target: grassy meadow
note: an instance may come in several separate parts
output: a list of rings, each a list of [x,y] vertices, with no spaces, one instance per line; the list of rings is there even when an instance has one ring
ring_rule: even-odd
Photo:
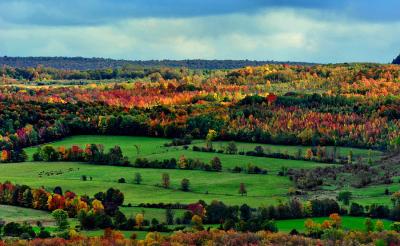
[[[39,220],[45,223],[52,222],[53,222],[53,219],[50,213],[43,211],[27,208],[18,207],[5,205],[0,205],[0,218],[7,222],[22,222],[26,221],[31,222],[35,222]]]
[[[288,220],[280,220],[276,221],[277,223],[278,230],[282,232],[289,232],[293,229],[295,229],[299,232],[304,232],[305,230],[304,224],[306,220],[307,219],[290,219]],[[342,216],[342,226],[344,230],[358,230],[363,231],[365,230],[365,226],[364,224],[366,219],[367,218],[363,217]],[[329,220],[329,218],[327,217],[320,217],[316,218],[312,218],[313,222],[321,223],[325,220]],[[389,230],[391,225],[392,221],[386,220],[380,220],[383,222],[385,230]],[[373,223],[375,224],[377,220],[378,219],[372,219]]]
[[[65,190],[71,190],[79,194],[93,195],[98,192],[113,187],[119,188],[125,195],[125,204],[136,205],[140,203],[190,203],[202,199],[208,202],[215,200],[220,200],[228,204],[237,205],[246,203],[252,206],[257,206],[276,203],[280,200],[286,200],[288,189],[294,185],[287,177],[282,177],[275,175],[282,167],[304,169],[330,165],[316,162],[233,155],[192,151],[190,146],[186,151],[182,146],[176,147],[165,147],[164,144],[170,142],[170,139],[145,137],[80,135],[70,137],[46,145],[69,147],[73,145],[78,145],[84,148],[86,144],[94,143],[103,145],[107,149],[117,145],[121,146],[123,152],[132,162],[138,157],[161,160],[171,158],[178,158],[183,155],[188,158],[197,158],[208,163],[213,157],[217,156],[222,160],[223,172],[209,172],[194,170],[179,170],[149,169],[95,165],[84,163],[62,162],[30,162],[15,164],[1,164],[0,169],[0,180],[10,180],[17,183],[26,184],[35,187],[39,184],[49,189],[59,185]],[[262,175],[239,173],[232,173],[227,170],[236,166],[245,167],[250,163],[268,170],[268,175]],[[261,144],[264,148],[272,151],[293,154],[301,148],[304,154],[307,147],[301,146],[284,146]],[[368,156],[368,149],[339,148],[341,155],[345,155],[351,149],[355,155]],[[169,173],[171,180],[171,189],[165,189],[159,186],[162,173]],[[249,151],[260,143],[236,143],[239,151]],[[184,192],[180,190],[180,181],[187,177],[190,181],[190,192]],[[239,186],[241,182],[245,183],[248,195],[242,197],[238,192]],[[133,183],[133,179],[136,172],[142,174],[143,182],[139,185]],[[228,142],[214,142],[214,146],[217,150],[225,147]],[[38,147],[32,147],[25,149],[30,159]],[[194,140],[192,145],[201,146],[205,144],[204,140]],[[370,198],[361,192],[356,195],[360,200]],[[91,181],[81,181],[81,175],[92,177]],[[122,184],[116,183],[119,178],[125,178],[128,183]],[[43,171],[50,175],[38,175]],[[380,155],[379,151],[374,151],[374,155]],[[57,175],[51,173],[61,173]]]

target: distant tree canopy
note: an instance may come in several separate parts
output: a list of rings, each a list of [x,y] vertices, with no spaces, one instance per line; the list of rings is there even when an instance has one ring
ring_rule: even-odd
[[[73,57],[12,57],[4,56],[0,58],[0,64],[1,66],[5,65],[20,68],[24,68],[41,66],[59,69],[78,70],[90,70],[112,68],[121,68],[128,65],[130,66],[151,67],[184,67],[192,69],[230,69],[239,68],[247,66],[258,66],[266,64],[287,64],[302,65],[310,63],[292,62],[263,61],[241,60],[203,60],[199,59],[187,60],[144,60],[146,61],[138,60],[117,60],[105,58],[95,58]]]
[[[400,53],[392,62],[392,64],[400,64]]]

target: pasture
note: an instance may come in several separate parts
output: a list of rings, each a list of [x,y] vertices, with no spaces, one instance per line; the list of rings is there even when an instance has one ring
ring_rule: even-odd
[[[304,232],[305,228],[304,224],[306,220],[307,219],[291,219],[287,220],[279,220],[275,222],[277,222],[277,226],[279,231],[288,233],[289,232],[293,229],[295,229],[299,232]],[[363,231],[365,230],[365,226],[364,224],[366,219],[365,217],[361,217],[343,216],[342,219],[342,226],[344,230],[356,230]],[[320,217],[316,218],[311,218],[314,222],[321,223],[325,220],[329,220],[329,218],[327,217]],[[384,225],[384,229],[389,230],[391,225],[392,221],[386,220],[380,220],[382,221]],[[373,223],[375,224],[377,220],[378,219],[372,219]]]
[[[171,139],[145,137],[80,135],[66,138],[46,145],[69,147],[73,145],[77,145],[83,148],[89,143],[103,144],[106,149],[119,145],[132,163],[137,157],[162,160],[172,158],[178,158],[183,155],[187,158],[197,158],[207,163],[215,156],[220,157],[223,168],[223,172],[209,172],[194,170],[180,170],[150,169],[96,165],[84,163],[62,162],[30,162],[15,164],[4,164],[0,166],[0,180],[7,180],[36,187],[42,185],[51,190],[56,186],[61,186],[65,190],[71,190],[79,194],[86,194],[92,196],[96,193],[112,187],[120,189],[125,195],[125,204],[136,205],[142,203],[191,203],[202,199],[208,202],[219,200],[232,205],[240,205],[244,203],[254,206],[276,204],[278,200],[286,200],[288,189],[294,185],[287,177],[283,177],[276,175],[282,167],[293,168],[312,168],[329,165],[310,161],[289,160],[218,153],[194,152],[191,148],[185,149],[181,146],[173,147],[165,147],[164,143],[169,143]],[[268,170],[268,175],[262,175],[239,173],[232,173],[227,170],[236,166],[245,167],[249,164],[253,164]],[[304,152],[308,147],[290,146],[262,145],[264,149],[269,149],[273,152],[295,154],[300,147]],[[345,155],[351,149],[355,155],[368,156],[368,149],[339,148],[340,154]],[[171,187],[167,189],[160,187],[162,173],[169,173],[171,180]],[[236,142],[239,151],[252,150],[256,146],[261,144]],[[180,191],[180,181],[184,178],[190,179],[190,192]],[[243,181],[249,195],[241,196],[238,192],[239,186]],[[136,172],[142,175],[143,181],[140,185],[134,184],[133,179]],[[225,147],[228,142],[213,142],[214,146],[217,150]],[[25,148],[30,159],[37,147]],[[205,144],[204,140],[194,140],[192,145],[202,146]],[[89,181],[81,181],[82,174],[93,179]],[[116,181],[120,178],[125,178],[127,183],[121,184]],[[359,193],[360,199],[368,199],[364,194]],[[381,155],[379,151],[374,151],[374,155]]]
[[[43,222],[44,223],[53,223],[53,219],[50,213],[43,211],[26,208],[12,206],[4,205],[0,205],[0,218],[4,220],[6,223],[13,222],[23,222],[28,221],[26,222],[34,223],[39,220]]]

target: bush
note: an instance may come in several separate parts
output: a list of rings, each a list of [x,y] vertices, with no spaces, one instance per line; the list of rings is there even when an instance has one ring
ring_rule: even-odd
[[[181,187],[182,191],[189,191],[190,182],[189,179],[185,178],[183,179],[182,179],[181,183]]]

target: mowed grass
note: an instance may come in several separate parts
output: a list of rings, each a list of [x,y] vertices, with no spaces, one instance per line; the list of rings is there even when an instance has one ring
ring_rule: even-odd
[[[284,232],[289,232],[293,229],[295,229],[300,232],[304,232],[305,230],[304,223],[307,219],[292,219],[288,220],[280,220],[276,221],[277,225],[279,231]],[[364,224],[366,219],[365,217],[361,217],[343,216],[342,219],[342,228],[345,230],[353,230],[364,231],[365,229],[365,224]],[[383,222],[385,230],[389,230],[392,223],[392,221],[386,220],[380,220]],[[329,218],[327,217],[320,217],[316,218],[312,218],[313,222],[321,223],[325,220],[329,220]],[[377,220],[378,219],[372,219],[373,223],[375,224]]]
[[[26,208],[12,206],[4,205],[0,205],[0,219],[6,220],[4,221],[8,223],[11,222],[25,222],[23,221],[31,222],[35,222],[39,220],[45,222],[52,222],[54,221],[50,213],[43,211]]]
[[[49,190],[60,185],[64,191],[70,190],[82,195],[86,194],[92,196],[96,193],[112,187],[120,189],[125,195],[125,204],[154,203],[191,203],[202,199],[208,202],[215,200],[220,200],[228,204],[240,204],[247,203],[253,206],[275,203],[277,198],[284,199],[289,187],[293,186],[292,182],[286,177],[282,177],[275,175],[254,175],[223,172],[211,172],[188,170],[138,169],[140,168],[94,165],[82,163],[64,162],[47,163],[43,162],[28,162],[15,164],[0,164],[0,180],[9,180],[16,183],[29,185],[33,187],[45,186]],[[171,180],[171,189],[165,189],[155,185],[161,183],[161,173],[169,173]],[[183,178],[189,178],[191,192],[184,192],[180,190],[180,183]],[[239,186],[242,181],[246,186],[249,196],[242,196],[238,194]],[[143,183],[139,185],[133,183],[133,179],[136,172],[142,173]],[[60,175],[38,176],[41,171],[48,172],[61,172]],[[82,174],[94,179],[91,181],[80,181]],[[121,176],[127,180],[126,184],[116,183]]]

